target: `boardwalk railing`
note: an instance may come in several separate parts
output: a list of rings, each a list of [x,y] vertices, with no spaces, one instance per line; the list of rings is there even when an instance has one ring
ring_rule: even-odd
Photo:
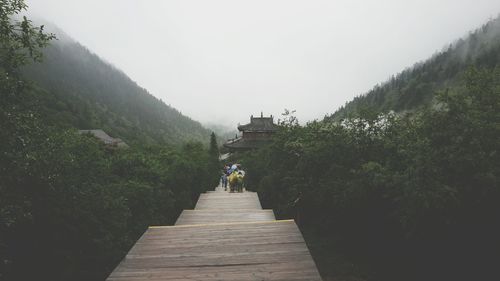
[[[194,210],[184,210],[174,226],[150,226],[118,266],[107,279],[108,281],[210,280],[298,280],[311,281],[322,280],[301,234],[293,220],[275,220],[272,210],[262,210],[257,194],[253,192],[229,193],[217,188],[216,191],[208,192],[201,195]]]

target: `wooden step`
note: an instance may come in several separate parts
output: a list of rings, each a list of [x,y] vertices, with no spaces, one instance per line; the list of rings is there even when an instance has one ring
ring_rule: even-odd
[[[213,223],[241,222],[264,221],[272,221],[276,219],[272,210],[242,209],[233,210],[227,209],[206,209],[204,210],[184,210],[176,221],[176,225],[204,224]]]
[[[257,194],[252,192],[236,193],[218,192],[213,193],[207,193],[201,194],[195,207],[195,209],[230,209],[234,210],[241,209],[255,209],[259,210],[262,209],[259,199]]]

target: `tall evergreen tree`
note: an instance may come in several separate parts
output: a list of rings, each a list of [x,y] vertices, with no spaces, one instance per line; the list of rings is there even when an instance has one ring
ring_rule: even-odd
[[[216,136],[214,132],[212,132],[210,138],[210,142],[209,153],[211,158],[215,158],[218,162],[219,152]]]
[[[213,175],[214,181],[214,185],[216,185],[217,184],[219,179],[218,180],[217,174],[218,176],[220,167],[219,162],[219,151],[216,136],[214,132],[212,132],[210,138],[210,144],[208,152],[209,154],[209,161],[208,166],[209,164],[209,170]]]

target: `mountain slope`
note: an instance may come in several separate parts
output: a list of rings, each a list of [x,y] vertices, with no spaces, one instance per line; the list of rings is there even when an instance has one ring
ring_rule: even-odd
[[[37,100],[39,110],[43,118],[50,124],[63,127],[73,127],[81,129],[101,128],[114,137],[119,137],[130,143],[171,144],[179,144],[186,141],[193,140],[208,142],[210,131],[206,129],[199,123],[192,120],[153,96],[130,79],[126,74],[107,63],[78,43],[60,31],[55,31],[58,40],[53,42],[44,52],[44,62],[40,64],[34,64],[24,68],[24,73],[27,79],[35,82],[35,96]]]
[[[464,72],[471,66],[490,68],[500,65],[500,16],[469,34],[465,39],[460,39],[445,50],[438,53],[431,58],[424,62],[416,64],[412,67],[403,71],[381,85],[376,86],[366,94],[357,97],[339,109],[327,119],[340,119],[363,110],[368,109],[378,112],[385,112],[393,110],[397,112],[411,110],[432,104],[436,91],[457,87]]]

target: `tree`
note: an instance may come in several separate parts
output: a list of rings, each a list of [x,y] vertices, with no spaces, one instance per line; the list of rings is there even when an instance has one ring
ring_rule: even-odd
[[[47,45],[50,41],[56,37],[52,34],[44,33],[44,26],[35,26],[24,15],[21,21],[17,19],[19,13],[26,11],[27,7],[23,0],[0,0],[0,80],[2,99],[7,98],[3,95],[10,95],[14,94],[22,88],[23,84],[19,77],[18,71],[20,67],[27,64],[30,59],[34,61],[40,61],[42,57],[42,53],[41,49]]]
[[[217,159],[218,162],[219,152],[216,136],[214,132],[212,132],[210,137],[210,141],[209,154],[212,160],[213,159]]]
[[[212,131],[210,138],[210,144],[208,154],[209,154],[209,158],[208,169],[214,180],[214,185],[217,184],[220,166],[219,159],[219,150],[215,133],[213,132]]]
[[[0,130],[0,151],[2,155],[0,162],[0,194],[4,188],[3,184],[9,182],[3,177],[9,174],[7,168],[12,163],[27,163],[26,154],[22,153],[30,140],[27,134],[34,134],[39,127],[34,113],[31,108],[23,108],[19,106],[25,86],[19,75],[19,68],[28,63],[30,59],[34,61],[40,61],[42,56],[41,50],[50,40],[54,39],[54,35],[44,33],[43,26],[37,27],[32,25],[32,22],[25,17],[21,20],[17,20],[18,14],[27,9],[27,5],[21,0],[0,0],[0,101],[0,126],[3,130]],[[0,216],[5,214],[5,205],[1,203]]]
[[[27,6],[23,0],[0,0],[0,101],[0,128],[3,128],[0,132],[0,151],[2,155],[0,162],[0,175],[8,175],[7,168],[12,162],[25,163],[28,159],[23,151],[30,142],[32,136],[36,135],[41,132],[34,107],[35,102],[27,97],[26,84],[21,78],[19,73],[20,67],[25,65],[30,61],[40,61],[42,57],[41,49],[47,45],[49,41],[55,38],[53,34],[45,34],[42,26],[33,26],[32,22],[25,17],[18,21],[18,14],[26,10]],[[0,192],[2,192],[2,184],[0,184]],[[0,215],[4,210],[0,208]],[[3,183],[8,182],[4,179]]]

